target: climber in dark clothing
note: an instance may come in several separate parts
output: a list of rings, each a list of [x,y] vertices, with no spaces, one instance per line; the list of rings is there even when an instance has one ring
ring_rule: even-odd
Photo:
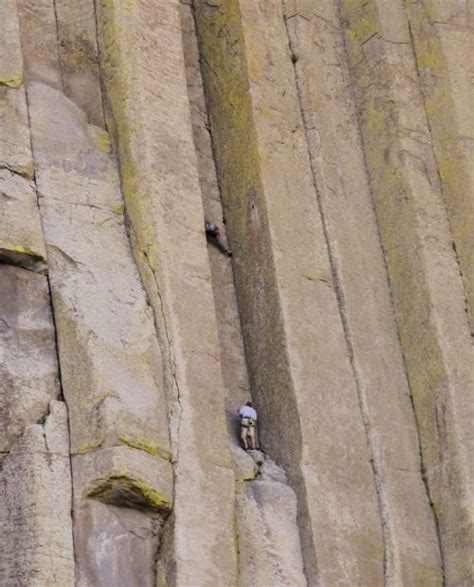
[[[206,220],[205,225],[206,237],[209,243],[213,244],[216,248],[224,254],[230,257],[232,256],[232,252],[226,247],[222,240],[220,236],[220,230],[217,225]]]

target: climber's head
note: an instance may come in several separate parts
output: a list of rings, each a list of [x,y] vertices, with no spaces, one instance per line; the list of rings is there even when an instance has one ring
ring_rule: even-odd
[[[245,405],[250,407],[254,406],[253,405],[251,401],[247,401]]]

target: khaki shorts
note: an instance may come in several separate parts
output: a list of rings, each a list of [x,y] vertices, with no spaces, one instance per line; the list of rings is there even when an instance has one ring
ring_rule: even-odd
[[[256,438],[255,437],[255,425],[254,421],[248,418],[242,418],[241,421],[241,438],[244,439],[248,437],[252,439]]]

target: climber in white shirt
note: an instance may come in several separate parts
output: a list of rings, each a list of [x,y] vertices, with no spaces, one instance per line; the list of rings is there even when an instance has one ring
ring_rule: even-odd
[[[254,409],[251,401],[247,401],[246,404],[239,409],[241,432],[241,437],[244,447],[244,451],[249,449],[256,450],[255,441],[255,429],[257,418],[256,410]]]

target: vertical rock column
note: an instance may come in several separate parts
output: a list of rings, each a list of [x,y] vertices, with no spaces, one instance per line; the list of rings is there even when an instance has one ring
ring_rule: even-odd
[[[472,81],[474,77],[474,60],[471,56],[474,50],[474,6],[468,2],[449,2],[442,0],[406,0],[411,36],[415,53],[417,69],[425,103],[425,110],[430,131],[452,234],[453,243],[463,278],[467,306],[470,314],[471,332],[474,332],[474,211],[474,201],[472,197],[474,190],[474,113],[472,107],[474,96]]]
[[[472,571],[471,565],[473,520],[472,481],[468,452],[472,449],[472,363],[472,357],[463,288],[454,252],[418,76],[404,6],[401,1],[371,0],[365,1],[341,0],[341,8],[346,27],[347,48],[351,61],[365,153],[375,206],[392,287],[394,304],[419,426],[425,472],[432,502],[438,520],[447,581],[449,585],[468,584]]]
[[[125,231],[119,179],[115,161],[109,150],[108,135],[100,128],[87,124],[84,113],[60,92],[42,83],[31,82],[28,89],[39,200],[47,246],[64,396],[69,408],[74,489],[74,529],[77,564],[76,576],[79,585],[96,585],[102,582],[132,584],[140,572],[142,584],[153,585],[160,524],[172,507],[172,477],[166,408],[159,349],[151,310],[147,304]]]
[[[0,581],[2,585],[58,585],[69,587],[75,586],[71,511],[72,501],[67,412],[64,402],[51,400],[48,413],[41,422],[29,425],[4,461],[0,473]]]
[[[297,520],[297,502],[295,493],[282,470],[264,458],[261,452],[251,453],[260,466],[255,463],[252,457],[241,448],[238,408],[251,397],[240,320],[230,259],[212,245],[208,246],[219,339],[222,351],[221,364],[224,383],[229,440],[232,453],[236,492],[236,517],[234,530],[237,537],[239,569],[239,584],[246,587],[269,584],[280,585],[306,585]],[[220,196],[213,156],[208,117],[200,68],[198,46],[191,5],[182,4],[180,8],[181,23],[183,32],[183,45],[192,124],[204,210],[207,218],[221,225],[221,234],[225,234]]]
[[[11,0],[1,0],[0,6],[0,211],[0,584],[5,585],[40,585],[47,584],[74,585],[74,561],[72,537],[71,498],[72,492],[66,407],[63,402],[56,400],[61,392],[56,351],[55,332],[47,277],[36,272],[46,273],[46,254],[36,196],[25,93],[19,25],[16,2]]]
[[[234,513],[234,481],[227,444],[222,376],[210,271],[203,225],[204,219],[187,93],[178,5],[176,1],[141,2],[115,0],[98,3],[99,43],[108,110],[108,122],[118,140],[121,176],[134,251],[161,336],[171,416],[175,484],[173,516],[166,530],[166,544],[161,551],[160,580],[181,585],[201,584],[232,585],[237,581],[235,544],[232,532]]]
[[[1,208],[0,221],[0,260],[36,270],[44,270],[46,255],[33,181],[33,164],[31,152],[23,70],[23,62],[16,0],[1,0],[0,9],[2,16],[0,20],[0,201]]]
[[[217,3],[198,2],[194,5],[215,155],[229,237],[234,257],[234,271],[250,376],[260,417],[260,437],[266,450],[284,467],[297,494],[302,548],[307,580],[311,584],[371,584],[383,582],[384,548],[380,515],[364,429],[329,264],[328,252],[320,219],[280,2],[257,3],[244,1]]]
[[[138,575],[142,585],[155,585],[159,532],[172,506],[172,470],[161,356],[154,325],[153,312],[148,306],[131,251],[124,223],[124,209],[116,160],[112,153],[109,136],[102,128],[88,124],[88,118],[102,120],[93,3],[74,3],[77,27],[70,25],[73,7],[66,2],[28,2],[21,0],[22,41],[27,65],[28,97],[37,186],[49,262],[49,273],[57,333],[63,393],[68,406],[72,456],[74,529],[77,585],[134,584]],[[63,83],[72,101],[63,94]]]
[[[441,583],[442,575],[439,548],[434,517],[423,481],[418,431],[410,399],[410,392],[404,365],[371,195],[345,51],[343,34],[336,3],[324,0],[316,3],[284,1],[287,26],[310,156],[335,277],[338,289],[338,298],[358,389],[360,408],[364,418],[382,512],[386,545],[385,580],[387,585]]]

